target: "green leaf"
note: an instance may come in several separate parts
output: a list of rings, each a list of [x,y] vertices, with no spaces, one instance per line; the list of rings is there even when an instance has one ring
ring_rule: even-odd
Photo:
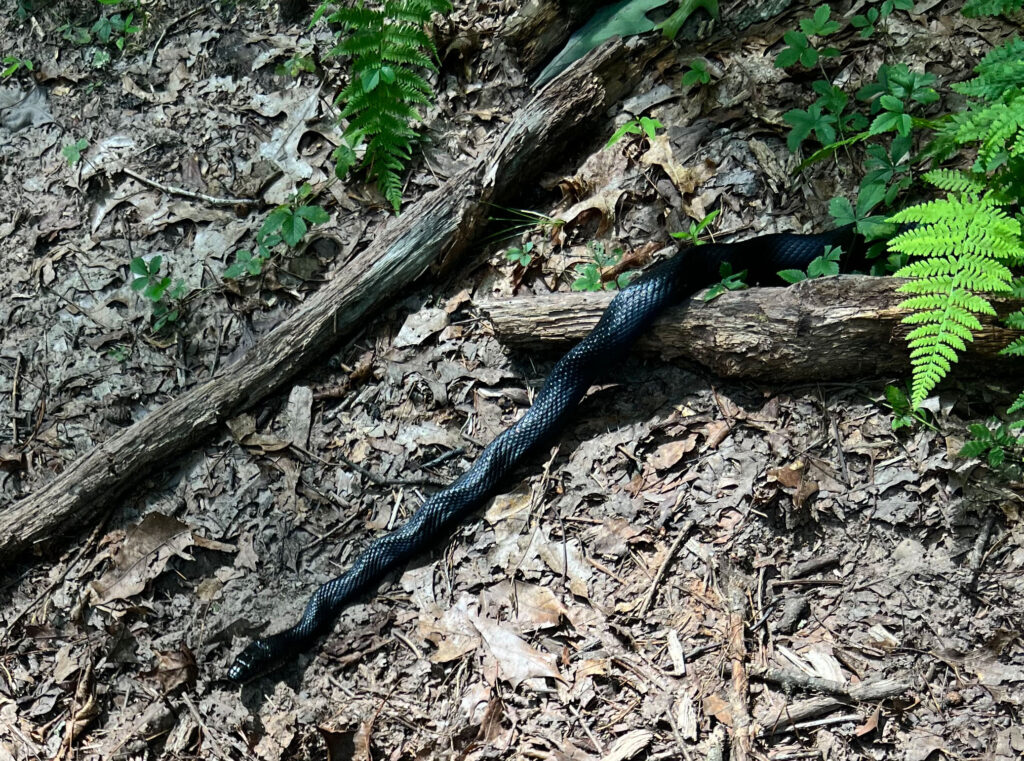
[[[329,221],[329,214],[320,206],[301,206],[296,209],[296,214],[307,220],[312,224],[323,224]]]
[[[288,214],[281,224],[281,233],[284,240],[289,246],[293,247],[297,245],[305,235],[308,228],[303,218],[297,214]]]
[[[777,273],[780,278],[786,282],[792,284],[803,281],[803,280],[807,279],[807,275],[799,269],[787,269],[786,270],[782,270]]]
[[[149,272],[145,260],[140,257],[134,257],[130,263],[130,271],[137,276],[144,277],[148,276]]]

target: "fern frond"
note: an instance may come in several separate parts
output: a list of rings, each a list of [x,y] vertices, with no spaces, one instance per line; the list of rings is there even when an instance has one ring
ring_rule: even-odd
[[[1024,40],[1015,37],[1003,45],[990,51],[974,69],[976,77],[970,80],[952,85],[952,89],[961,94],[994,103],[1020,85],[1024,77]]]
[[[902,322],[915,326],[907,338],[913,373],[911,403],[916,408],[945,376],[981,325],[976,314],[996,314],[984,293],[1010,291],[1014,276],[1008,265],[1021,261],[1023,254],[1020,223],[1008,215],[993,196],[964,193],[911,207],[891,216],[890,223],[915,225],[889,241],[889,250],[910,255],[914,260],[894,274],[911,279],[898,290],[912,295],[899,306],[912,312]]]
[[[355,7],[334,6],[328,19],[344,29],[330,55],[352,57],[351,79],[334,100],[341,110],[339,119],[348,119],[344,142],[348,146],[355,146],[366,141],[362,164],[397,214],[400,207],[402,183],[400,173],[411,156],[412,141],[417,137],[411,123],[422,119],[416,106],[433,103],[435,95],[432,86],[417,70],[436,70],[437,49],[425,29],[434,13],[447,13],[452,7],[448,0],[385,0],[369,8],[363,0],[357,0]],[[344,164],[347,170],[354,161],[354,147],[339,153],[337,172]],[[315,18],[323,16],[326,3],[317,10]]]
[[[938,188],[949,192],[981,194],[986,190],[986,184],[983,179],[978,179],[958,170],[940,168],[926,172],[922,175],[923,179]]]
[[[1015,414],[1018,412],[1024,411],[1024,392],[1022,392],[1014,402],[1010,406],[1007,411],[1010,414]]]

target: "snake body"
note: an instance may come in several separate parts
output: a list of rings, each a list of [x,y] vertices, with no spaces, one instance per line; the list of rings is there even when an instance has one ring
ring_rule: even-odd
[[[732,244],[713,244],[688,248],[654,267],[614,297],[593,331],[556,363],[528,411],[513,425],[496,437],[463,475],[446,488],[429,497],[402,526],[373,540],[345,573],[317,588],[297,624],[274,635],[253,640],[237,657],[227,673],[232,680],[241,683],[274,669],[314,643],[331,628],[341,609],[376,586],[387,573],[405,564],[411,557],[442,542],[457,523],[479,508],[520,460],[558,432],[596,377],[630,346],[662,310],[720,279],[721,266],[728,263],[734,272],[746,271],[749,286],[776,282],[781,269],[804,269],[831,244],[851,251],[856,236],[850,226],[816,235],[771,234]],[[853,255],[844,253],[844,261]]]

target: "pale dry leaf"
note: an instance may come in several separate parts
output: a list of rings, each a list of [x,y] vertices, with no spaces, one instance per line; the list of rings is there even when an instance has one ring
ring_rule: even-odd
[[[541,677],[551,678],[566,683],[556,667],[556,656],[541,651],[531,646],[505,625],[478,616],[472,622],[481,635],[488,650],[497,665],[499,677],[515,688],[526,679]]]
[[[645,750],[650,744],[654,737],[653,732],[645,729],[637,729],[629,732],[617,739],[602,757],[602,761],[626,761],[635,757]]]

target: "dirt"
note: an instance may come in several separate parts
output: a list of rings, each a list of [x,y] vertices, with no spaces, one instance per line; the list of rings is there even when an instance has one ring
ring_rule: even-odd
[[[808,101],[808,82],[772,67],[782,34],[810,11],[798,7],[727,45],[701,51],[717,74],[713,84],[686,91],[678,83],[695,51],[681,43],[660,56],[635,94],[523,191],[519,204],[563,225],[501,209],[474,252],[448,277],[424,275],[414,288],[284,392],[232,419],[217,438],[145,475],[95,523],[21,558],[0,574],[0,759],[705,758],[722,751],[773,759],[1012,759],[1023,754],[1024,644],[1021,639],[1024,554],[1019,485],[958,454],[968,422],[986,418],[1019,389],[996,378],[954,380],[927,402],[930,424],[894,432],[882,392],[893,377],[794,387],[719,380],[700,368],[629,358],[613,366],[553,447],[530,460],[477,518],[341,615],[333,633],[283,670],[238,688],[225,669],[250,638],[292,625],[315,586],[340,573],[366,544],[467,468],[481,448],[522,413],[556,357],[511,355],[494,337],[473,299],[566,289],[595,251],[660,246],[712,209],[723,210],[711,229],[723,240],[824,227],[829,198],[854,192],[863,155],[853,152],[797,173],[781,114]],[[0,164],[4,180],[0,252],[0,501],[9,506],[118,431],[237,359],[391,222],[390,210],[361,174],[331,184],[337,93],[345,66],[325,57],[331,30],[282,19],[266,4],[154,2],[136,9],[140,30],[125,37],[124,48],[74,40],[75,29],[125,9],[82,1],[51,5],[20,21],[17,4],[0,11],[0,54],[32,59],[35,68],[0,82]],[[484,150],[529,95],[529,77],[500,33],[517,2],[462,6],[439,26],[438,104],[424,111],[426,139],[407,173],[407,206]],[[955,3],[923,2],[870,41],[844,35],[835,76],[850,83],[868,79],[891,51],[936,75],[943,93],[1012,29],[1005,21],[965,21]],[[271,210],[307,181],[331,219],[257,278],[226,282],[222,275]],[[131,288],[130,261],[156,256],[186,294],[178,320],[154,334],[152,307]],[[657,117],[668,139],[631,137],[604,149],[617,125],[640,113]],[[279,63],[312,53],[318,74],[275,74]],[[533,261],[525,268],[504,253],[530,242]],[[88,143],[74,164],[63,150],[82,138]]]

